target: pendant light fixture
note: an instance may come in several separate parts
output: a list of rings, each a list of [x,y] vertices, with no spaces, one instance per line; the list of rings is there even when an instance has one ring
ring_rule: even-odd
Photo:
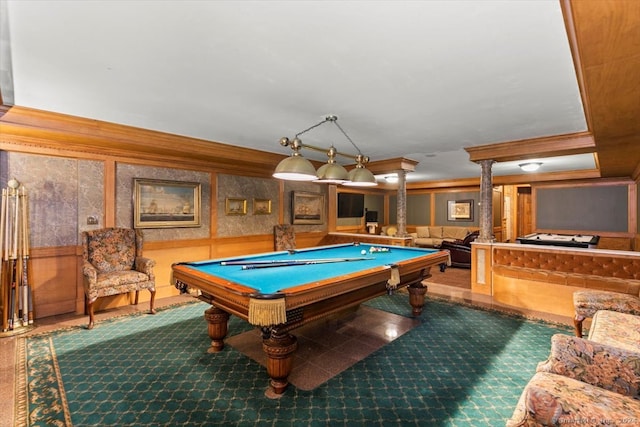
[[[338,118],[334,115],[328,115],[322,121],[300,132],[291,140],[286,137],[280,138],[280,144],[284,146],[290,146],[293,151],[291,156],[281,161],[275,169],[273,176],[278,179],[304,181],[312,181],[317,183],[340,184],[355,186],[374,186],[377,185],[374,175],[364,166],[370,159],[363,155],[360,150],[337,122]],[[333,145],[328,149],[324,149],[307,144],[303,144],[299,136],[327,122],[333,123],[347,139],[357,151],[357,156],[338,152]],[[316,171],[311,162],[303,157],[300,152],[302,148],[310,149],[327,153],[328,161]],[[338,155],[356,160],[356,166],[349,172],[341,165],[337,163],[335,159]]]

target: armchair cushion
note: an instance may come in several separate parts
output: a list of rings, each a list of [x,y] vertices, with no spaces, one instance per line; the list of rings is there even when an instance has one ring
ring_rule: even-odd
[[[443,237],[443,227],[441,226],[429,226],[429,233],[431,238],[442,239]]]
[[[547,372],[561,375],[637,399],[640,398],[640,352],[625,349],[580,338],[556,333],[551,340],[551,353],[547,360],[538,364],[537,372]]]
[[[640,401],[592,385],[559,375],[543,372],[539,372],[534,375],[523,391],[512,416],[506,423],[507,427],[524,426],[557,426],[581,423],[585,425],[624,425],[626,420],[638,420],[640,416]]]
[[[133,268],[136,255],[136,235],[128,230],[115,228],[92,231],[87,232],[87,260],[91,264],[101,273],[107,273],[117,271],[130,270]]]
[[[429,238],[430,236],[430,227],[426,226],[417,226],[416,229],[415,237],[420,238]]]
[[[631,351],[640,352],[640,317],[635,315],[605,310],[597,311],[593,318],[592,325],[589,331],[588,339],[594,341],[607,344]]]
[[[442,237],[446,239],[459,240],[463,240],[468,233],[468,229],[466,227],[448,226],[442,226],[443,233],[442,231]]]

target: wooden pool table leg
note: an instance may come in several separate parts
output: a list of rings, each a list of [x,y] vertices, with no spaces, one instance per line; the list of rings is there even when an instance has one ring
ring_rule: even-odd
[[[208,324],[208,334],[211,340],[211,345],[208,350],[209,353],[213,353],[221,351],[224,346],[224,341],[223,341],[227,334],[227,325],[230,314],[219,308],[212,306],[204,312],[204,316]]]
[[[407,287],[409,294],[409,301],[412,308],[412,316],[418,316],[422,313],[425,302],[425,295],[427,291],[427,286],[423,286],[421,283],[417,283],[411,285]]]
[[[288,376],[291,372],[293,364],[293,355],[297,348],[297,338],[286,332],[281,332],[276,328],[271,328],[270,334],[263,339],[263,350],[267,356],[267,372],[270,377],[270,384],[275,394],[282,394],[288,386]]]

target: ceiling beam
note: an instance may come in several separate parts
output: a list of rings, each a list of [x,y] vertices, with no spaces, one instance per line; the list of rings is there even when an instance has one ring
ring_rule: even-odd
[[[411,159],[403,158],[393,158],[384,160],[369,162],[365,165],[372,173],[377,174],[393,173],[398,171],[403,170],[407,172],[411,172],[415,171],[415,167],[419,162]]]
[[[593,136],[590,132],[580,132],[571,134],[521,140],[470,147],[465,148],[470,157],[470,161],[475,162],[483,160],[493,160],[497,162],[524,160],[535,158],[582,154],[595,152],[595,144]]]

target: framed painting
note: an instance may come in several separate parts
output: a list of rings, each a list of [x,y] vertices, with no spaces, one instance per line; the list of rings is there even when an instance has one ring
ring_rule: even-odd
[[[473,221],[473,199],[467,200],[449,200],[447,209],[447,221]]]
[[[134,228],[162,228],[197,227],[201,226],[201,183],[134,178],[134,189],[133,193],[134,205]]]
[[[272,210],[271,201],[270,199],[255,199],[254,197],[253,202],[253,214],[256,215],[262,215],[271,214]]]
[[[292,191],[292,224],[324,224],[324,214],[325,210],[324,195],[319,193]]]
[[[226,215],[246,215],[247,211],[247,200],[243,198],[226,198],[225,203],[225,211]]]

